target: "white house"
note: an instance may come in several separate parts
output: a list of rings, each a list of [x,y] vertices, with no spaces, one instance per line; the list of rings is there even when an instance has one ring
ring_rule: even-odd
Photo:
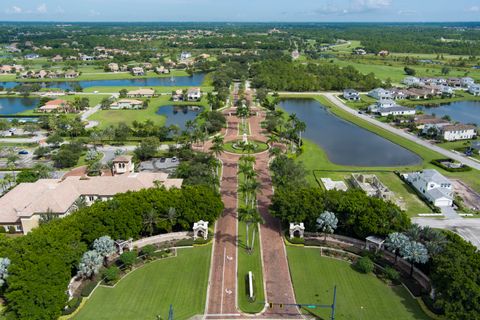
[[[386,90],[382,88],[376,88],[368,93],[368,97],[369,96],[377,100],[392,100],[392,97],[391,92]]]
[[[433,204],[438,207],[443,207],[452,206],[453,202],[453,190],[452,183],[446,178],[437,171],[433,169],[427,169],[420,172],[409,173],[407,176],[407,180],[412,184],[414,188]]]
[[[359,92],[353,89],[345,89],[343,92],[343,96],[346,100],[353,101],[358,101],[360,100],[360,96]]]
[[[374,104],[368,107],[368,111],[373,113],[377,112],[379,109],[383,109],[395,107],[398,105],[392,100],[388,99],[386,100],[379,100]]]
[[[391,115],[396,116],[401,116],[414,115],[416,114],[416,110],[414,108],[410,108],[401,106],[392,106],[394,107],[383,108],[379,108],[376,112],[382,116],[387,116]]]
[[[110,105],[110,109],[141,109],[143,106],[143,101],[132,99],[122,99],[115,102]]]
[[[201,99],[201,92],[200,88],[196,87],[197,88],[189,88],[187,92],[187,100],[190,101],[197,101]]]
[[[480,96],[480,84],[473,84],[475,85],[471,85],[468,90],[470,94],[471,94],[475,96]]]
[[[413,86],[418,86],[422,85],[422,83],[420,79],[416,77],[412,76],[408,76],[407,78],[406,76],[402,82],[404,82],[402,83],[410,87]]]
[[[145,72],[143,68],[141,67],[133,67],[131,71],[132,75],[137,76],[141,76],[145,75]]]
[[[471,139],[475,137],[476,135],[476,127],[472,125],[457,124],[455,125],[451,125],[443,126],[441,129],[441,134],[444,140],[448,141],[465,140]]]
[[[182,52],[180,56],[180,60],[187,60],[191,58],[192,56],[193,55],[189,52],[183,51],[185,52]]]
[[[462,86],[467,88],[470,87],[470,86],[475,84],[475,82],[472,78],[468,77],[465,77],[460,79],[461,83]]]

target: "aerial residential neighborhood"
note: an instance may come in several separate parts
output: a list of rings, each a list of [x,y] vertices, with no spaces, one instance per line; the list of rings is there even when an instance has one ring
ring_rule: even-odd
[[[5,0],[0,5],[0,319],[57,320],[174,320],[280,319],[381,320],[480,320],[480,35],[479,4],[474,1],[321,0],[236,2],[220,1],[80,1],[76,2]]]

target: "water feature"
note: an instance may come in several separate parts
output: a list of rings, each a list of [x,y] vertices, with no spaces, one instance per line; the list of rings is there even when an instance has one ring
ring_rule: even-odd
[[[166,116],[166,121],[165,126],[175,125],[179,126],[181,130],[185,130],[185,122],[189,120],[194,120],[198,114],[202,112],[203,108],[196,106],[173,106],[162,106],[157,110],[156,114]]]
[[[143,78],[133,79],[122,79],[102,80],[80,81],[60,81],[40,82],[44,88],[45,87],[64,89],[72,89],[72,84],[78,84],[83,88],[106,86],[115,86],[126,87],[130,86],[141,87],[164,86],[200,86],[204,80],[205,74],[203,73],[197,73],[192,76],[166,77]],[[19,82],[0,82],[0,86],[7,89],[12,88],[19,84]]]
[[[0,115],[10,115],[15,114],[36,108],[40,100],[39,98],[34,98],[10,97],[0,97]]]
[[[446,115],[450,116],[453,121],[457,121],[465,124],[470,123],[474,123],[480,126],[480,101],[459,101],[450,103],[438,105],[421,105],[417,106],[417,110],[419,110],[427,114],[434,114],[438,117],[442,117]]]
[[[419,156],[400,146],[390,141],[356,125],[340,118],[333,114],[318,102],[312,99],[289,99],[281,102],[280,106],[289,113],[296,113],[299,119],[305,122],[307,127],[304,137],[311,140],[321,147],[327,153],[329,160],[336,164],[350,166],[365,166],[369,167],[388,166],[403,166],[419,164],[422,160]]]

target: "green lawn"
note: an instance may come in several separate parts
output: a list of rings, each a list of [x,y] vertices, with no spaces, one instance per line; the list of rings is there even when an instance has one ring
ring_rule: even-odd
[[[250,313],[257,313],[263,310],[264,304],[261,302],[265,301],[263,281],[263,272],[260,247],[260,242],[258,228],[256,234],[254,242],[254,248],[250,255],[246,249],[246,225],[244,222],[238,221],[238,263],[237,267],[238,295],[238,306],[243,312]],[[249,271],[252,271],[255,280],[256,298],[254,302],[252,303],[248,301],[248,293],[245,278]],[[244,206],[244,199],[241,193],[238,193],[238,206]],[[241,174],[238,175],[238,186],[244,181],[245,177]],[[249,231],[250,237],[252,236],[253,226],[249,226]]]
[[[175,319],[187,319],[197,314],[203,314],[205,305],[211,254],[211,245],[178,250],[178,257],[152,262],[133,272],[117,283],[116,288],[99,287],[74,319],[78,320],[87,319],[107,320],[114,319],[120,320],[141,319],[157,319],[158,314],[164,319],[168,318],[170,304],[173,305]]]
[[[337,294],[335,319],[339,320],[362,319],[368,320],[373,319],[396,319],[400,320],[415,319],[430,319],[423,312],[418,304],[402,286],[390,287],[371,274],[362,274],[354,270],[349,263],[321,256],[318,248],[287,247],[288,259],[297,303],[308,304],[331,304],[333,297],[333,287],[337,285]],[[322,319],[329,319],[331,309],[308,309]]]

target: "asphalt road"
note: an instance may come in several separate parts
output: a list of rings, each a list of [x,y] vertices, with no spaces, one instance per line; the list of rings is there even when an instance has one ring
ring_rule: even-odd
[[[389,125],[390,124],[383,123],[373,118],[363,114],[359,114],[357,111],[352,109],[347,106],[337,97],[335,93],[324,93],[327,99],[336,105],[336,106],[353,115],[379,127],[402,137],[418,144],[422,146],[438,153],[448,158],[450,158],[469,166],[478,170],[480,170],[480,164],[472,160],[461,155],[444,149],[435,145],[433,145],[426,141],[418,137],[405,132],[405,131],[395,128]]]

